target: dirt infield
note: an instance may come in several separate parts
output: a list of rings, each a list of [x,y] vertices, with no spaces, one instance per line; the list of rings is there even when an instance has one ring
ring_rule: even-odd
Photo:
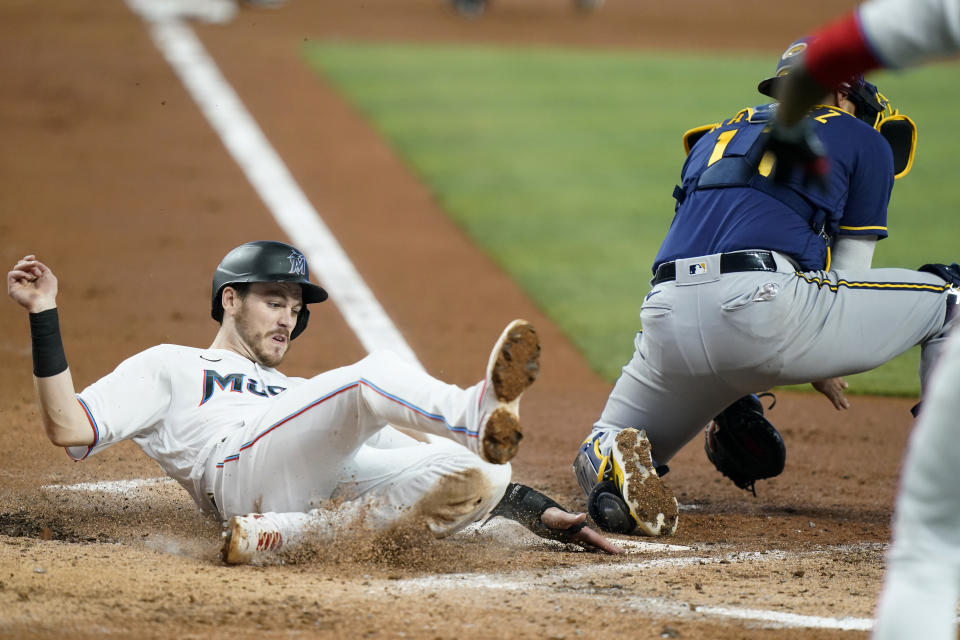
[[[129,442],[76,465],[45,441],[33,402],[29,337],[24,314],[10,302],[0,304],[1,348],[7,366],[0,370],[0,431],[7,443],[0,455],[0,637],[283,637],[568,638],[592,635],[699,638],[862,638],[879,586],[899,463],[910,424],[910,399],[853,398],[853,409],[840,416],[821,397],[782,393],[772,416],[788,443],[788,465],[781,477],[760,484],[756,500],[717,475],[694,441],[672,462],[669,479],[682,505],[680,529],[663,547],[638,547],[615,559],[541,544],[507,522],[449,540],[425,542],[414,532],[376,540],[359,534],[294,565],[226,568],[216,562],[218,526],[201,518],[186,493],[167,482],[65,489],[62,485],[159,477],[160,469]],[[194,25],[199,36],[426,368],[458,385],[472,384],[481,374],[490,342],[507,320],[524,316],[538,327],[544,343],[543,376],[524,400],[526,436],[514,466],[516,479],[542,488],[574,508],[584,507],[569,466],[576,446],[602,406],[610,386],[590,372],[572,345],[444,215],[427,191],[349,105],[302,64],[296,48],[306,38],[547,43],[607,47],[739,47],[774,50],[839,9],[839,3],[821,0],[791,9],[757,1],[731,4],[708,0],[674,3],[610,1],[597,15],[578,14],[566,0],[498,0],[484,18],[464,22],[441,0],[296,1],[278,11],[243,10],[227,25]],[[91,3],[15,0],[0,7],[0,180],[0,258],[6,266],[34,251],[59,273],[65,344],[75,381],[82,388],[137,351],[161,342],[206,346],[215,332],[207,310],[210,273],[228,249],[253,238],[283,238],[283,234],[151,41],[141,20],[118,0]],[[333,304],[314,310],[309,331],[295,343],[285,372],[303,376],[356,360],[365,353]]]

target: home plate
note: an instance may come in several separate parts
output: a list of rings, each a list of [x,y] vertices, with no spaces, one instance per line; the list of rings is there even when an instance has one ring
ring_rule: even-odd
[[[691,551],[691,547],[680,545],[650,542],[639,540],[617,538],[612,541],[625,549],[627,553],[643,553],[669,551]]]

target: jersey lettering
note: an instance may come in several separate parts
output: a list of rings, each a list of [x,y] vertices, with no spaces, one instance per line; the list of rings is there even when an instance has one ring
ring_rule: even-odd
[[[813,119],[821,123],[826,124],[828,118],[837,117],[843,114],[839,111],[830,110],[823,113],[813,117]]]
[[[733,129],[722,132],[718,137],[717,141],[709,159],[706,166],[710,166],[723,157],[724,152],[727,146],[738,130],[737,129]]]
[[[775,160],[775,156],[770,151],[766,151],[762,157],[758,167],[758,172],[766,178],[771,174]]]
[[[256,395],[263,397],[268,397],[268,392],[265,390],[261,391],[259,388],[259,381],[254,379],[250,379],[247,383],[246,390]]]
[[[228,385],[231,392],[240,393],[244,391],[244,384],[245,374],[239,373],[233,373],[222,376],[215,370],[204,370],[204,376],[203,395],[200,405],[205,404],[213,395],[217,387],[221,390],[227,390]],[[261,390],[259,381],[255,379],[248,379],[246,387],[246,391],[262,397],[274,396],[284,391],[285,387],[270,385],[265,390]]]
[[[748,121],[752,119],[755,110],[749,108],[745,108],[738,112],[735,116],[728,120],[725,124],[728,125],[736,123],[740,123],[746,117]]]
[[[726,121],[723,126],[740,125],[723,131],[717,135],[716,142],[706,163],[707,168],[728,157],[742,157],[749,153],[748,141],[744,144],[739,144],[737,150],[732,153],[728,153],[728,147],[739,132],[744,131],[751,132],[742,134],[740,138],[750,135],[751,139],[755,141],[757,137],[768,129],[747,129],[748,125],[766,122],[766,116],[762,113],[755,123],[753,109],[743,109],[732,118]],[[773,155],[766,151],[758,165],[758,173],[764,177],[769,177],[773,166]],[[844,112],[837,109],[829,108],[812,118],[823,124],[827,123],[828,119],[842,116]]]

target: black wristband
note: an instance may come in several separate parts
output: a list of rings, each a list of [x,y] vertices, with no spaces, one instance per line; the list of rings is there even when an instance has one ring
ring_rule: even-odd
[[[57,307],[37,313],[29,313],[31,334],[34,374],[38,378],[50,377],[64,371],[68,368],[61,337]]]
[[[544,524],[541,518],[543,513],[550,507],[556,507],[565,511],[562,506],[547,496],[527,486],[517,483],[510,483],[501,501],[490,513],[490,517],[499,516],[514,520],[541,537],[567,542],[574,541],[577,533],[584,527],[584,523],[574,525],[567,529],[553,529]]]

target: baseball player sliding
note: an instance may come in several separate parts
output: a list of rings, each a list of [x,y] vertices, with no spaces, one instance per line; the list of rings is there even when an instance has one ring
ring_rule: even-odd
[[[7,276],[8,294],[29,312],[36,388],[44,428],[50,441],[79,461],[122,440],[132,439],[191,495],[201,509],[225,522],[223,557],[227,563],[258,562],[303,540],[306,532],[320,542],[354,526],[382,532],[410,517],[419,520],[436,537],[449,535],[491,514],[514,518],[538,534],[612,552],[621,550],[582,524],[586,515],[568,513],[540,492],[510,482],[510,464],[522,434],[518,414],[519,397],[537,377],[540,346],[534,327],[520,319],[509,324],[495,344],[483,380],[467,390],[441,382],[389,352],[373,353],[357,363],[307,379],[287,377],[277,370],[292,343],[307,327],[310,305],[327,299],[326,291],[310,281],[305,257],[291,245],[259,240],[232,249],[216,269],[212,290],[212,315],[221,325],[209,349],[161,344],[128,358],[111,373],[76,394],[60,337],[55,274],[33,255],[24,256]],[[425,443],[398,430],[414,431]],[[333,498],[339,507],[323,508]]]
[[[717,417],[707,431],[706,450],[719,469],[743,486],[752,486],[750,453],[783,457],[782,441],[773,429],[738,432],[736,422],[722,417],[730,409],[744,410],[755,426],[763,413],[741,400],[776,385],[810,382],[840,410],[848,407],[843,376],[872,369],[918,344],[922,345],[921,382],[925,388],[930,368],[942,347],[957,303],[956,284],[943,265],[926,265],[920,270],[870,268],[876,243],[887,235],[887,205],[895,177],[907,174],[912,163],[915,128],[911,120],[894,112],[881,94],[860,75],[848,74],[834,90],[822,89],[805,121],[818,135],[833,159],[821,181],[807,181],[801,173],[780,172],[780,183],[770,177],[778,167],[766,150],[764,133],[774,118],[776,103],[746,108],[719,123],[688,132],[684,144],[690,149],[675,193],[675,217],[654,261],[652,286],[641,307],[643,331],[636,336],[634,357],[623,369],[594,428],[579,450],[573,465],[594,519],[603,529],[665,535],[677,527],[677,503],[660,476],[673,455]],[[760,83],[758,90],[771,96],[792,73],[810,41],[794,42],[781,56],[774,75]]]
[[[923,405],[906,454],[893,525],[893,540],[873,634],[876,640],[923,638],[933,640],[954,640],[957,636],[956,610],[960,589],[960,499],[955,469],[960,458],[958,419],[960,415],[960,334],[955,329],[924,393]],[[801,166],[814,175],[835,162],[832,148],[820,149],[817,131],[801,118],[819,93],[835,85],[842,76],[882,67],[904,67],[960,52],[960,0],[873,0],[819,30],[809,50],[781,91],[783,107],[770,135],[769,146],[781,163]],[[954,284],[960,283],[960,266],[941,267]]]

